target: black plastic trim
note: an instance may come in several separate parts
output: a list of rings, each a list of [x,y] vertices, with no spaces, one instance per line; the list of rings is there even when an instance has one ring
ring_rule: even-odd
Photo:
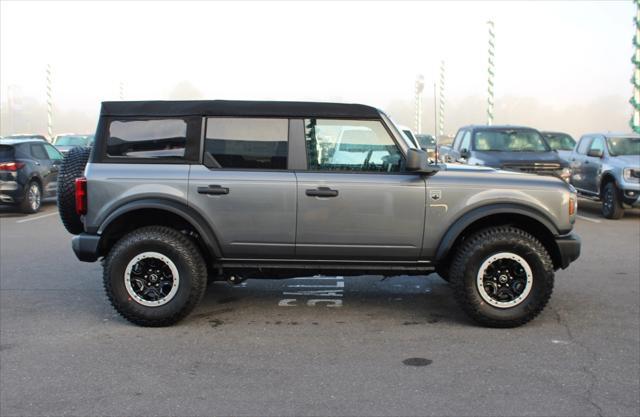
[[[72,238],[72,248],[78,259],[84,262],[95,262],[99,256],[99,247],[101,236],[84,233],[82,233]]]
[[[581,240],[579,236],[575,234],[571,233],[571,234],[556,237],[555,239],[559,252],[561,261],[560,266],[562,269],[566,269],[570,264],[570,263],[574,261],[580,256],[581,248]]]
[[[101,236],[107,230],[110,224],[124,214],[137,210],[144,209],[151,209],[164,210],[180,216],[194,227],[202,239],[207,249],[216,258],[223,256],[216,236],[202,216],[192,208],[178,202],[166,199],[156,199],[145,199],[132,201],[125,204],[112,211],[100,225],[97,230],[88,230],[89,233],[94,232]]]
[[[493,204],[480,207],[471,210],[460,217],[450,226],[441,241],[436,252],[435,259],[439,261],[447,256],[455,241],[466,228],[476,221],[489,216],[497,214],[517,214],[529,217],[537,221],[542,224],[555,236],[568,232],[569,231],[560,231],[547,216],[532,208],[522,205],[508,204]]]

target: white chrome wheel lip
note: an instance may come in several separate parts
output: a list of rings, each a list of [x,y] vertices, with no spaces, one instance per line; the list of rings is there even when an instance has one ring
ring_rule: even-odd
[[[499,308],[512,308],[522,303],[527,297],[532,289],[533,279],[533,273],[528,263],[521,256],[508,252],[501,252],[490,256],[483,262],[479,269],[476,280],[476,286],[481,297],[484,301],[493,306]],[[493,299],[486,291],[483,284],[484,279],[484,275],[488,267],[493,263],[502,259],[509,259],[515,261],[524,269],[526,276],[525,288],[521,294],[518,297],[511,301],[505,302]]]
[[[178,270],[174,262],[166,256],[160,253],[159,252],[148,252],[144,252],[137,255],[129,262],[125,270],[124,279],[125,287],[129,296],[135,301],[140,304],[149,307],[157,307],[165,304],[175,297],[179,287],[179,275]],[[134,265],[144,259],[148,259],[150,258],[157,259],[165,263],[169,268],[173,276],[173,281],[171,290],[166,296],[156,301],[152,301],[146,300],[138,295],[134,290],[131,284],[131,273]]]

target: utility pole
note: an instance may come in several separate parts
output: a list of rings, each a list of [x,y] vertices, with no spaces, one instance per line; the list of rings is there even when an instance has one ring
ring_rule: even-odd
[[[47,109],[47,132],[50,141],[53,137],[53,130],[52,128],[53,124],[52,120],[53,116],[52,111],[52,73],[51,66],[52,65],[48,64],[46,70],[46,87]]]
[[[438,140],[437,139],[438,135],[437,123],[438,119],[437,98],[437,85],[435,81],[433,84],[433,96],[434,116],[434,130],[433,128],[434,139]]]
[[[445,63],[443,59],[440,64],[440,75],[439,82],[440,80],[439,91],[439,111],[438,136],[444,136],[444,127],[445,105],[445,97],[444,93],[445,85]]]
[[[494,87],[495,65],[494,59],[495,55],[495,41],[494,22],[490,20],[487,21],[488,29],[488,83],[487,94],[488,92],[487,101],[487,125],[491,126],[493,124],[494,114]]]
[[[415,85],[415,102],[416,100],[415,107],[416,112],[415,119],[415,130],[417,134],[421,133],[422,129],[422,122],[421,124],[422,116],[422,95],[424,88],[424,77],[420,73],[417,77]]]
[[[636,15],[634,19],[635,29],[635,33],[633,38],[634,54],[631,60],[634,66],[633,75],[631,79],[633,86],[633,95],[630,101],[633,107],[633,114],[629,124],[635,133],[640,133],[640,0],[634,0],[636,7]]]

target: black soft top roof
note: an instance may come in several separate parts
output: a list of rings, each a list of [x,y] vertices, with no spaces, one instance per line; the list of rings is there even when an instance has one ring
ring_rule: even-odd
[[[200,100],[196,101],[118,101],[102,102],[101,116],[132,116],[145,117],[186,116],[200,115],[205,116],[227,116],[302,117],[347,118],[381,118],[380,113],[376,108],[359,104],[305,102],[259,101]]]

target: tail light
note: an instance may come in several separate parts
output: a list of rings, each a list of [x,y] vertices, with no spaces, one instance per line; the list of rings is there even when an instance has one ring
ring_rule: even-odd
[[[14,172],[22,168],[25,164],[21,162],[15,162],[11,161],[13,162],[4,162],[0,163],[0,171],[12,171]]]
[[[79,215],[85,215],[87,212],[87,179],[84,177],[80,177],[75,180],[75,197],[76,213]]]

